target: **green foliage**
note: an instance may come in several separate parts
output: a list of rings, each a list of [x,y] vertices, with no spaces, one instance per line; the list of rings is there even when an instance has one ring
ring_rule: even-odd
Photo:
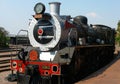
[[[120,32],[120,21],[119,19],[117,26],[117,31]]]
[[[117,25],[116,38],[115,39],[116,41],[119,45],[120,47],[120,20],[119,20]]]
[[[10,40],[8,36],[7,38],[8,32],[2,27],[0,27],[0,47],[7,47],[9,43],[9,39]]]

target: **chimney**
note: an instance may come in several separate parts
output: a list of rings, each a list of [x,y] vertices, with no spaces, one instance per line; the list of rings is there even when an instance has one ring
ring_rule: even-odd
[[[55,15],[60,15],[60,7],[61,3],[59,2],[51,2],[49,3],[50,7],[50,14]]]

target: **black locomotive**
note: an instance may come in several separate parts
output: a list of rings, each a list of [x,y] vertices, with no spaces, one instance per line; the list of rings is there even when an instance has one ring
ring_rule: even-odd
[[[30,42],[32,46],[26,48],[21,50],[18,55],[18,59],[12,59],[11,62],[11,69],[16,71],[17,76],[18,80],[17,79],[17,84],[62,84],[73,83],[78,80],[97,70],[109,62],[113,59],[114,49],[115,49],[114,45],[115,41],[114,37],[115,33],[114,29],[104,25],[88,25],[87,18],[88,17],[82,16],[77,16],[73,18],[70,16],[65,15],[61,15],[59,14],[60,6],[61,3],[57,2],[51,2],[50,5],[50,13],[45,13],[45,8],[44,4],[41,3],[37,3],[34,8],[35,12],[35,15],[33,15],[33,19],[30,23],[28,33]]]

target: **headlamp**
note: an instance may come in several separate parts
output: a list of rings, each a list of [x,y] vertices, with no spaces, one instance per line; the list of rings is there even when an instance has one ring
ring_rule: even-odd
[[[45,5],[41,3],[37,3],[34,8],[35,13],[38,14],[43,14],[45,10]]]

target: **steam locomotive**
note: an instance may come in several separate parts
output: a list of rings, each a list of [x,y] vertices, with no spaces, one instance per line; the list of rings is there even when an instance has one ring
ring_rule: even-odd
[[[29,25],[28,36],[29,36],[30,44],[33,45],[26,48],[23,48],[19,51],[18,56],[16,59],[12,59],[11,62],[11,70],[12,70],[16,71],[17,77],[17,84],[62,84],[73,83],[81,78],[83,78],[89,74],[97,70],[109,62],[113,59],[114,49],[115,49],[114,45],[115,41],[114,37],[115,33],[114,29],[111,28],[107,26],[103,25],[95,24],[97,25],[88,25],[88,22],[87,17],[83,16],[78,16],[74,17],[74,18],[68,15],[60,15],[60,7],[61,3],[57,2],[51,2],[50,4],[49,2],[50,8],[50,13],[45,13],[45,5],[41,3],[37,3],[34,8],[35,14],[34,16],[33,14],[33,18]]]

